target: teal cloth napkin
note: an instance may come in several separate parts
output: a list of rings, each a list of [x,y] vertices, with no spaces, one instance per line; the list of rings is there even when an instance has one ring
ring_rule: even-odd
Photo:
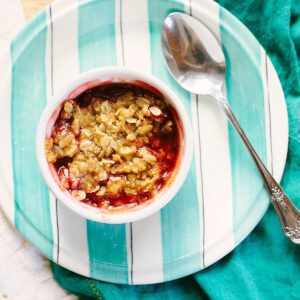
[[[300,247],[291,243],[282,234],[278,220],[272,208],[269,208],[267,213],[254,231],[242,244],[220,261],[205,270],[184,278],[170,282],[160,284],[140,286],[130,286],[106,283],[85,278],[62,268],[55,264],[52,265],[54,277],[63,288],[82,297],[82,299],[155,299],[248,299],[300,299]],[[220,0],[219,3],[229,10],[243,22],[253,33],[267,51],[278,73],[285,92],[289,117],[289,148],[287,162],[282,183],[285,190],[300,208],[300,73],[300,0],[248,0],[240,1]]]

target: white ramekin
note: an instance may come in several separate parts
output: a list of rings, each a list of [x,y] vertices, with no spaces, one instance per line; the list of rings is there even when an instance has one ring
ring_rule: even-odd
[[[192,139],[192,130],[189,118],[185,109],[181,101],[173,91],[168,86],[158,79],[151,75],[133,70],[126,67],[106,67],[91,70],[80,75],[56,95],[49,103],[46,107],[41,116],[38,126],[36,142],[36,152],[39,166],[44,179],[52,193],[69,208],[82,217],[98,222],[116,224],[132,222],[142,219],[151,215],[158,211],[168,203],[176,194],[182,185],[188,173],[192,159],[193,140]],[[87,89],[105,82],[126,82],[131,83],[138,82],[142,82],[155,88],[164,96],[165,101],[177,111],[179,121],[182,131],[181,157],[177,160],[177,164],[172,176],[155,197],[144,204],[140,205],[113,213],[108,213],[102,210],[80,202],[72,198],[68,192],[61,189],[51,172],[50,167],[46,159],[45,150],[45,139],[53,125],[64,100],[68,98],[73,98],[80,94]]]

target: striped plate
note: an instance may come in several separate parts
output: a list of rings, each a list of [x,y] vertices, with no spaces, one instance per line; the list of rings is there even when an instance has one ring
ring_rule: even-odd
[[[93,278],[111,282],[135,284],[163,282],[184,276],[200,270],[217,261],[234,248],[247,236],[260,220],[268,207],[268,199],[258,174],[242,143],[215,103],[207,97],[197,97],[186,92],[173,81],[164,64],[160,44],[160,32],[163,20],[168,13],[175,11],[184,11],[200,19],[211,29],[222,44],[226,54],[228,69],[226,81],[226,92],[234,111],[258,152],[278,180],[282,174],[287,153],[288,127],[286,107],[280,83],[271,62],[262,48],[253,36],[239,21],[213,1],[205,0],[87,0],[58,0],[32,20],[12,42],[1,58],[0,79],[0,138],[1,142],[0,171],[1,205],[5,213],[21,233],[44,254],[57,263],[76,272]],[[168,84],[181,98],[192,120],[195,148],[193,162],[187,179],[176,197],[160,212],[144,220],[125,225],[108,225],[95,223],[76,216],[50,194],[38,170],[35,153],[35,138],[38,119],[47,101],[51,101],[51,96],[81,72],[94,68],[108,65],[125,65],[154,74]]]

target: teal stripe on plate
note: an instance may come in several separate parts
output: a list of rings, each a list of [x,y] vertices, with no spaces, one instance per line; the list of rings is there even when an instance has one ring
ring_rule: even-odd
[[[12,141],[13,169],[14,185],[15,207],[15,225],[24,236],[50,258],[53,256],[53,237],[50,213],[49,196],[49,192],[42,178],[38,168],[36,157],[35,144],[37,124],[43,109],[46,104],[46,68],[45,64],[47,27],[46,22],[46,16],[44,12],[37,16],[15,40],[11,43],[12,71],[11,115]]]
[[[79,7],[78,16],[78,31],[79,63],[81,72],[97,67],[116,65],[115,38],[115,0],[88,0]]]
[[[250,35],[246,28],[226,10],[220,7],[220,24],[222,44],[226,55],[227,68],[226,79],[227,96],[232,108],[254,147],[264,162],[266,162],[266,141],[263,82],[262,76],[260,70],[261,57],[260,46],[254,37]],[[261,179],[257,170],[246,149],[238,135],[231,125],[229,125],[229,139],[232,174],[233,208],[233,221],[235,236],[235,240],[239,242],[242,233],[236,229],[243,221],[251,208],[260,197],[263,192],[263,187]],[[233,31],[235,36],[239,38],[238,43],[233,36]],[[245,56],[245,49],[250,54]],[[248,220],[251,224],[255,222]]]
[[[78,46],[80,71],[83,72],[92,68],[117,64],[116,56],[115,31],[115,2],[111,0],[96,0],[83,3],[78,10]],[[126,249],[126,230],[125,225],[111,225],[103,224],[87,221],[87,228],[90,270],[90,276],[94,278],[104,279],[108,281],[128,282],[127,250]],[[116,277],[118,273],[119,278]]]
[[[196,184],[195,160],[193,160],[191,168],[186,180],[179,192],[171,202],[161,212],[162,236],[162,241],[164,269],[164,280],[169,280],[177,276],[186,272],[186,270],[198,270],[203,267],[202,256],[197,254],[202,250],[202,231],[200,231],[200,225],[197,193]],[[167,69],[162,55],[160,38],[162,23],[166,16],[170,13],[176,11],[184,11],[184,4],[180,1],[148,0],[148,10],[150,25],[152,73],[170,86],[175,91],[182,101],[191,119],[191,99],[190,94],[181,88],[174,80]],[[189,259],[182,258],[189,257]]]

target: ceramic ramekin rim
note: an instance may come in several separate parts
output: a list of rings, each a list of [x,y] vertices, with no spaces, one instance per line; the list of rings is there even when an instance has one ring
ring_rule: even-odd
[[[103,223],[117,224],[133,222],[147,217],[157,212],[172,200],[179,190],[186,178],[191,164],[193,153],[193,143],[191,122],[182,102],[178,97],[166,84],[152,75],[126,67],[104,67],[91,70],[81,74],[67,85],[49,101],[41,116],[38,126],[36,141],[36,155],[41,173],[47,185],[56,198],[63,202],[66,206],[79,215],[90,220]],[[137,81],[141,81],[157,89],[164,96],[165,100],[171,104],[176,111],[180,122],[182,126],[183,140],[183,146],[181,159],[179,163],[177,172],[168,188],[164,188],[155,198],[146,205],[134,210],[129,209],[122,213],[105,213],[99,209],[87,205],[79,202],[72,198],[60,188],[52,175],[46,158],[44,146],[49,119],[55,111],[70,94],[70,93],[83,84],[95,80],[106,81],[110,80],[118,82],[122,80]]]

